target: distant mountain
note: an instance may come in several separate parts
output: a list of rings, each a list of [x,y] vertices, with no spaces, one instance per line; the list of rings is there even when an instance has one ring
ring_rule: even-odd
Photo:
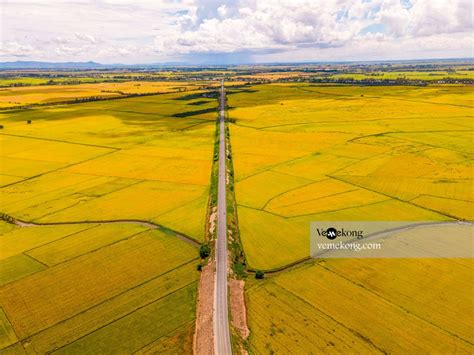
[[[50,62],[28,61],[16,61],[14,62],[0,62],[0,70],[11,69],[101,69],[113,67],[121,65],[106,65],[98,63],[92,61],[84,62]]]
[[[14,62],[0,62],[0,70],[34,69],[60,69],[79,70],[102,69],[112,69],[116,68],[127,69],[148,69],[168,67],[190,65],[183,62],[168,62],[162,63],[140,64],[103,64],[91,61],[85,62],[51,62],[29,61],[16,61]]]
[[[201,70],[208,68],[219,69],[223,69],[235,66],[293,66],[321,65],[335,65],[360,66],[377,64],[382,65],[402,64],[415,65],[428,64],[465,63],[470,64],[474,63],[474,58],[455,58],[433,59],[395,60],[350,61],[326,61],[292,62],[246,63],[242,62],[241,64],[221,63],[209,61],[205,58],[199,62],[187,62],[183,61],[142,64],[103,64],[91,61],[85,62],[51,62],[29,61],[0,62],[0,70],[38,69],[61,70],[82,70],[105,69],[115,69],[148,70],[168,68],[181,68],[182,70],[199,68]]]

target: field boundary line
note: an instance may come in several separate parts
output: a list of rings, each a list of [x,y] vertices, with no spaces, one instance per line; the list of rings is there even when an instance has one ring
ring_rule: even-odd
[[[291,291],[278,282],[272,281],[271,283],[276,286],[288,293],[292,295],[299,300],[313,309],[317,312],[321,313],[334,322],[351,333],[355,336],[376,349],[383,354],[388,354],[388,352],[381,348],[370,339],[357,331],[342,323],[327,313],[316,307],[308,301],[301,296]]]
[[[20,227],[50,226],[64,225],[87,224],[114,224],[125,223],[138,224],[149,227],[153,229],[157,229],[165,233],[170,232],[175,236],[192,245],[196,247],[200,247],[201,243],[193,238],[183,233],[179,232],[160,224],[151,221],[132,219],[103,220],[79,221],[71,221],[49,222],[30,222],[19,219],[12,217],[16,225]]]
[[[186,284],[179,288],[171,292],[152,301],[148,302],[121,316],[105,324],[88,333],[84,334],[78,338],[71,342],[60,347],[54,349],[55,352],[67,346],[71,345],[84,338],[110,325],[134,313],[139,310],[144,308],[154,303],[161,301],[166,298],[172,295],[189,287],[194,284],[197,284],[197,281],[193,281],[187,284]],[[174,331],[189,322],[185,322],[178,327],[172,330]],[[156,338],[158,339],[162,337]],[[148,345],[152,343],[146,344]],[[75,316],[71,317],[72,318]]]
[[[203,198],[205,199],[205,197],[209,195],[209,191],[205,191],[203,194],[203,195],[188,201],[178,206],[165,211],[159,214],[152,217],[151,220],[158,218],[169,213],[171,213],[181,208],[184,208],[191,204],[196,202]]]
[[[75,258],[77,257],[75,257],[56,264],[50,266],[28,254],[31,251],[39,248],[43,246],[48,245],[57,241],[73,236],[77,234],[94,228],[98,226],[99,225],[96,225],[89,228],[83,229],[79,231],[62,237],[53,241],[46,243],[34,248],[24,251],[21,253],[15,255],[23,255],[30,258],[46,267],[46,268],[50,268],[57,265],[62,264],[66,262]],[[0,287],[1,288],[12,283],[22,279],[41,272],[46,270],[42,269],[44,270],[38,270],[34,272],[24,276],[22,278],[18,279],[2,284]],[[81,254],[80,256],[87,254],[86,252],[85,254]],[[9,233],[10,232],[3,234],[5,235]]]
[[[441,212],[436,210],[421,206],[417,204],[410,201],[404,200],[398,197],[394,196],[365,187],[352,182],[346,181],[344,179],[333,176],[327,175],[328,176],[337,180],[350,184],[369,191],[377,193],[398,201],[409,204],[416,207],[427,210],[428,211],[433,212],[448,218],[456,220],[459,220],[459,217],[458,217]]]
[[[30,255],[24,252],[18,255],[23,255],[46,267],[46,268],[50,268],[50,266],[39,260]],[[29,276],[38,272],[40,272],[44,270],[39,270],[31,274],[29,274],[21,278],[21,279],[25,277]],[[3,284],[2,287],[7,284],[11,283],[10,281],[9,283]],[[17,281],[18,280],[14,280],[13,282]]]
[[[195,319],[191,320],[182,324],[176,328],[165,334],[155,339],[151,342],[145,345],[141,348],[136,350],[131,354],[134,355],[142,354],[141,351],[152,344],[161,339],[177,332],[178,330],[187,326],[191,326],[194,325]]]
[[[328,213],[336,212],[349,209],[363,207],[373,205],[390,201],[392,198],[389,197],[387,200],[378,201],[366,204],[358,205],[331,210],[319,212],[312,213],[302,214],[291,216],[284,216],[277,213],[266,210],[256,208],[239,204],[242,207],[260,211],[263,212],[268,213],[275,216],[286,219],[290,219],[295,218],[321,214]],[[403,201],[401,202],[405,202],[407,201]],[[352,190],[355,191],[357,190]]]
[[[445,146],[436,145],[428,143],[422,141],[412,140],[406,138],[398,137],[393,137],[389,135],[402,135],[406,133],[409,134],[435,133],[450,132],[449,130],[447,131],[429,131],[425,132],[421,131],[408,132],[394,131],[390,131],[361,136],[355,137],[347,141],[347,143],[365,144],[357,142],[357,140],[370,137],[375,137],[386,136],[390,138],[397,139],[401,140],[406,142],[419,144],[419,145],[428,147],[448,150],[464,154],[470,154],[470,152],[455,149]],[[455,130],[451,132],[471,132],[474,130]]]
[[[28,256],[47,266],[48,267],[55,267],[88,254],[93,253],[97,251],[108,247],[115,244],[129,240],[132,238],[137,236],[150,230],[151,229],[147,229],[133,234],[108,244],[89,251],[85,253],[77,255],[71,258],[58,263],[54,264],[50,266],[46,264],[43,263],[37,259],[36,259],[29,254],[25,254]],[[30,250],[26,252],[23,253],[26,253],[31,252],[31,251],[42,247],[44,245],[37,247]],[[90,230],[88,229],[92,229],[95,227],[93,227],[82,231]],[[50,242],[52,243],[43,244],[45,245],[50,244],[55,242]],[[65,238],[60,238],[63,239]]]
[[[128,179],[139,180],[139,182],[155,181],[160,182],[169,183],[173,183],[179,185],[188,185],[206,187],[206,184],[189,183],[173,181],[168,180],[152,179],[146,179],[140,178],[140,179],[128,177],[112,175],[103,175],[91,173],[81,172],[76,171],[72,171],[68,173],[82,175],[86,175],[98,177],[108,177],[113,178]],[[71,166],[65,166],[67,167],[59,168],[58,170],[62,169],[66,169],[70,167]],[[70,165],[73,166],[87,161],[82,161],[84,162],[79,162],[76,164]],[[98,158],[102,157],[100,156],[96,158]],[[114,153],[116,152],[112,152],[110,153]],[[95,159],[95,158],[91,159],[91,160]]]
[[[441,330],[442,331],[447,333],[471,345],[474,345],[473,343],[466,339],[446,329],[445,329],[438,325],[409,310],[398,304],[391,301],[387,298],[381,295],[367,287],[363,284],[350,279],[346,277],[334,270],[330,269],[325,266],[321,264],[316,264],[329,272],[357,286],[374,295],[378,298],[391,305],[402,310],[402,311],[407,313]]]
[[[447,103],[433,102],[418,100],[403,99],[391,96],[384,96],[380,98],[383,98],[401,101],[413,102],[420,103],[437,105],[448,106],[452,106],[466,108],[472,109],[474,106],[470,105],[452,104]]]
[[[5,317],[9,323],[11,330],[12,328],[13,334],[14,334],[17,341],[14,343],[7,346],[3,348],[0,348],[0,350],[3,350],[9,347],[11,347],[15,345],[16,344],[20,344],[20,345],[24,351],[24,349],[23,344],[22,344],[14,327],[7,313],[3,308],[3,307],[0,306],[0,310],[2,311],[5,316]],[[25,353],[26,355],[26,350]]]
[[[59,213],[64,211],[70,208],[73,208],[81,204],[81,203],[90,201],[95,199],[94,197],[84,196],[81,197],[86,197],[89,199],[85,200],[81,200],[77,201],[71,205],[45,214],[35,218],[31,221],[33,222],[36,220],[48,217],[49,216],[56,214],[54,213]],[[46,201],[44,202],[49,203],[54,202],[58,200],[61,200],[61,197],[55,199]],[[63,197],[74,197],[72,196],[76,194],[70,194],[72,195],[67,195]],[[30,209],[29,208],[28,206],[25,210],[26,210]]]
[[[122,148],[106,146],[90,144],[86,143],[73,142],[48,138],[37,137],[20,135],[16,134],[6,133],[0,133],[0,135],[7,136],[22,138],[32,139],[49,141],[68,144],[75,145],[79,145],[93,147],[107,149],[117,150],[121,150]]]
[[[434,148],[439,148],[456,152],[463,154],[472,154],[472,152],[455,149],[449,147],[431,144],[430,143],[422,142],[416,140],[398,137],[393,137],[391,138],[395,138],[408,142],[413,143],[417,143],[421,145],[423,145]],[[388,133],[391,134],[403,134],[403,132],[391,132],[393,133]],[[462,130],[462,132],[469,132],[466,130]],[[469,131],[470,132],[473,130]],[[424,132],[419,132],[422,133]]]
[[[47,327],[29,335],[21,340],[22,341],[29,339],[50,329],[58,325],[66,322],[70,320],[79,315],[91,310],[120,296],[139,287],[144,285],[161,277],[176,270],[189,264],[195,262],[196,258],[191,259],[173,268],[140,283],[136,285],[122,291],[116,294],[109,298],[105,299],[98,303],[84,309],[73,315]],[[182,287],[186,287],[197,281],[192,281],[191,283],[187,284]],[[135,311],[132,311],[127,314],[133,313]],[[155,301],[151,301],[152,304]],[[114,321],[107,323],[109,324]],[[161,297],[166,297],[166,295]]]
[[[409,201],[411,201],[418,198],[423,196],[430,197],[438,198],[443,199],[458,201],[463,202],[473,203],[474,201],[472,200],[467,200],[455,198],[446,197],[442,196],[438,196],[429,194],[419,194],[414,198]]]
[[[118,188],[118,189],[100,196],[96,196],[86,195],[81,192],[90,189],[87,188],[62,196],[44,201],[43,203],[46,203],[56,201],[66,197],[71,197],[75,195],[79,195],[81,197],[89,197],[91,200],[106,196],[114,192],[119,191],[137,184],[143,181],[142,180],[130,179],[135,181],[125,186]],[[26,200],[30,200],[52,193],[66,189],[70,188],[75,187],[80,184],[90,182],[94,180],[98,180],[101,176],[94,175],[90,175],[92,177],[91,179],[65,186],[51,191],[38,193],[32,197],[27,198]],[[33,219],[32,222],[36,220],[50,215],[57,212],[65,210],[70,207],[66,207],[60,209],[55,212],[48,213],[40,217]],[[18,203],[18,201],[6,203],[5,207]],[[78,175],[87,175],[89,174],[76,174]],[[95,185],[93,187],[102,185],[101,184]],[[76,173],[69,173],[75,175]],[[20,210],[24,211],[25,209]],[[29,207],[25,208],[28,209]]]
[[[279,206],[277,207],[281,208],[298,205],[304,203],[308,202],[315,201],[326,198],[331,197],[337,196],[343,194],[360,190],[360,188],[352,188],[354,189],[338,192],[331,194],[319,197],[301,201]]]
[[[312,152],[307,154],[293,158],[281,163],[275,163],[277,164],[270,165],[262,170],[253,173],[236,180],[233,182],[237,183],[244,180],[248,178],[273,169],[277,167],[292,163],[296,161],[301,159],[302,160],[310,157],[314,155],[314,152]],[[259,155],[257,154],[248,154],[251,155]],[[280,172],[276,171],[274,171],[278,173]],[[246,154],[248,153],[243,153]]]
[[[117,150],[114,150],[89,158],[85,160],[77,162],[57,168],[49,171],[25,178],[25,179],[15,182],[1,186],[0,189],[11,186],[43,176],[52,173],[77,165],[89,161],[117,152]],[[84,174],[87,175],[91,175],[89,174]]]
[[[292,126],[299,126],[308,125],[334,123],[332,124],[343,123],[349,123],[372,122],[392,120],[401,120],[414,119],[418,120],[425,119],[433,120],[442,119],[472,117],[471,115],[461,115],[459,116],[448,116],[426,117],[400,117],[386,118],[368,119],[356,120],[358,119],[350,120],[339,120],[335,119],[330,121],[309,121],[297,123],[286,124],[276,125],[257,127],[243,124],[239,123],[233,123],[234,125],[242,127],[247,128],[265,131],[269,129],[274,128]],[[288,131],[281,131],[276,130],[271,132],[291,133]],[[457,124],[459,126],[468,128],[469,127]],[[316,131],[311,133],[317,133]],[[339,133],[344,133],[343,131]]]
[[[64,236],[36,247],[24,251],[20,254],[25,254],[33,250],[41,247],[69,237],[85,231],[89,230],[98,226],[98,224],[97,224],[90,227],[83,229],[80,230]],[[30,227],[26,225],[17,224],[16,222],[24,223],[27,224],[27,222],[22,222],[16,219],[13,220],[16,220],[14,224],[22,228],[23,227]],[[4,234],[5,235],[14,231],[10,231]],[[30,255],[27,256],[31,257]],[[50,267],[47,265],[46,265],[46,266]]]
[[[304,264],[314,259],[309,256],[306,256],[306,257],[296,260],[288,264],[274,268],[270,269],[257,269],[253,268],[249,263],[246,270],[251,273],[255,273],[257,270],[261,270],[267,274],[276,274],[285,271],[289,270],[287,269],[302,267]]]

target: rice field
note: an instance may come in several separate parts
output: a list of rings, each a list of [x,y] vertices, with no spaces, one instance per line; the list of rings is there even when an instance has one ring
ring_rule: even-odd
[[[247,293],[250,330],[249,347],[252,353],[334,353],[338,352],[361,353],[472,353],[474,340],[472,300],[472,259],[390,259],[355,260],[351,259],[332,259],[298,268],[249,286]]]
[[[473,171],[472,122],[473,88],[455,86],[397,87],[316,86],[305,84],[272,84],[254,86],[229,94],[231,138],[240,236],[248,265],[251,269],[274,270],[307,259],[309,255],[309,225],[311,221],[380,221],[473,220]],[[257,354],[299,353],[473,353],[474,339],[472,300],[472,259],[321,259],[269,275],[262,281],[248,281],[246,292],[249,328],[248,351]]]
[[[36,107],[26,110],[4,110],[0,112],[0,212],[37,225],[20,227],[0,222],[0,353],[33,353],[191,353],[198,273],[196,243],[205,242],[205,223],[213,158],[216,109],[216,96],[199,88],[207,82],[133,82],[0,88],[0,108],[62,102],[96,96],[103,98],[154,92],[160,95]],[[228,89],[229,122],[240,238],[249,269],[269,271],[279,269],[309,258],[309,225],[311,221],[366,220],[473,220],[472,88],[468,86],[368,87],[276,83]],[[407,351],[453,353],[473,353],[471,260],[340,260],[311,262],[247,284],[246,297],[250,335],[248,346],[251,353],[368,352],[403,353]],[[258,77],[273,80],[282,78],[278,73]]]
[[[64,102],[71,102],[91,98],[117,98],[128,95],[133,94],[165,93],[197,89],[199,85],[203,85],[203,82],[197,85],[186,82],[175,82],[171,81],[163,82],[134,81],[95,83],[84,83],[73,85],[69,84],[65,85],[43,85],[46,83],[40,79],[34,80],[29,79],[20,81],[34,86],[4,87],[0,89],[0,109],[11,108],[18,106],[25,106],[35,104],[48,104]],[[0,84],[9,84],[4,80],[0,80]],[[35,84],[44,84],[40,86],[35,86]]]
[[[216,101],[199,91],[191,93],[172,93],[163,95],[44,108],[18,112],[2,113],[0,119],[5,128],[0,133],[0,157],[2,182],[3,186],[0,190],[3,212],[25,221],[46,222],[107,221],[111,220],[130,219],[153,222],[180,232],[195,240],[202,241],[204,237],[204,223],[208,198],[214,139]],[[179,222],[185,215],[190,222],[184,226]],[[31,120],[31,124],[26,123],[27,118]]]
[[[472,110],[474,106],[472,88],[468,86],[388,87],[320,86],[305,84],[272,84],[251,86],[228,93],[231,138],[241,239],[249,266],[254,269],[272,270],[309,257],[309,225],[310,221],[373,220],[472,220],[474,207],[473,179]]]
[[[197,275],[193,261],[197,254],[194,247],[176,238],[145,226],[125,224],[74,224],[68,225],[17,227],[3,234],[0,241],[0,267],[2,271],[0,294],[2,331],[0,338],[2,352],[19,348],[29,353],[64,352],[97,352],[97,338],[105,336],[108,340],[99,342],[109,351],[136,351],[188,327],[194,318],[195,296]],[[121,341],[126,333],[135,332],[142,335],[131,342]]]
[[[0,353],[6,353],[144,353],[159,351],[173,353],[191,352],[198,274],[196,267],[198,252],[194,241],[201,242],[205,239],[205,225],[214,142],[216,100],[205,92],[193,90],[142,97],[35,108],[30,110],[4,111],[0,115],[0,152],[1,182],[0,191],[1,211],[19,220],[38,225],[21,227],[0,222]]]

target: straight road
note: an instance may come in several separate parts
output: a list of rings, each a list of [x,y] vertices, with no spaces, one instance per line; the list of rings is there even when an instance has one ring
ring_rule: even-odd
[[[218,231],[216,245],[216,273],[214,295],[214,349],[216,355],[229,355],[232,353],[230,337],[228,311],[228,299],[227,268],[228,264],[227,259],[227,229],[226,206],[226,155],[225,132],[225,93],[223,79],[221,83],[219,129],[219,164],[218,187],[218,210],[217,223]]]

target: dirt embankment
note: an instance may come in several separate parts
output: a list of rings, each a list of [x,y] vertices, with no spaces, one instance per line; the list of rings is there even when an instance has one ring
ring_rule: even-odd
[[[214,355],[213,323],[214,288],[215,270],[215,263],[211,260],[202,270],[199,284],[197,309],[196,323],[193,346],[193,353],[196,355]]]
[[[244,281],[231,278],[229,278],[230,300],[231,322],[232,326],[237,332],[242,342],[246,340],[249,335],[249,330],[247,322],[247,317],[244,292],[245,290],[245,285]],[[245,354],[248,352],[244,348],[242,343],[240,345],[240,353]]]

